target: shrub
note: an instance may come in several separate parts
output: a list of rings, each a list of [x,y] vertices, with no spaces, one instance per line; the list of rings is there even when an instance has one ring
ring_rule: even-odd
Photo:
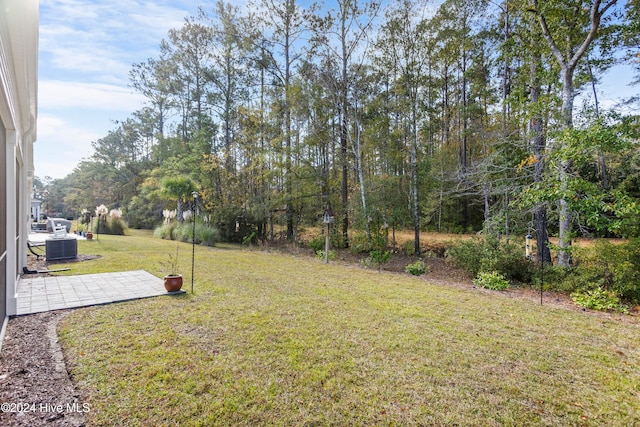
[[[175,238],[173,233],[178,224],[174,222],[164,224],[154,230],[154,237],[163,238],[161,239],[171,240]]]
[[[325,252],[323,248],[322,250],[318,250],[316,253],[316,257],[319,259],[324,260],[325,258]],[[336,253],[334,250],[330,250],[329,253],[329,260],[335,260],[336,258]]]
[[[535,270],[532,281],[533,285],[539,288],[542,283],[545,289],[553,290],[563,292],[570,292],[575,290],[575,286],[571,285],[568,279],[572,274],[572,270],[564,267],[556,266],[546,263],[541,267],[540,263],[536,263],[533,267]]]
[[[215,246],[216,242],[220,241],[219,232],[215,227],[209,225],[198,223],[196,223],[196,237],[195,242],[202,245],[207,246]]]
[[[325,236],[321,235],[314,238],[308,242],[308,246],[313,250],[315,254],[317,254],[321,251],[324,251],[325,245]]]
[[[431,242],[427,242],[423,247],[424,252],[425,256],[428,256],[434,258],[444,258],[446,254],[448,248],[451,247],[450,243]]]
[[[383,236],[373,236],[369,239],[365,233],[355,233],[350,239],[350,249],[352,253],[357,254],[366,253],[370,253],[371,251],[384,249],[385,245],[385,241]]]
[[[216,225],[218,232],[219,239],[226,242],[237,243],[243,243],[245,238],[255,232],[257,237],[258,227],[262,220],[256,218],[249,212],[229,207],[217,210],[212,222]]]
[[[640,239],[632,239],[627,243],[613,244],[605,240],[596,240],[592,247],[580,248],[575,248],[573,253],[575,265],[573,268],[568,268],[546,265],[542,274],[537,267],[535,274],[535,284],[539,285],[543,275],[545,288],[570,293],[575,302],[584,307],[596,309],[614,310],[621,304],[640,304]],[[612,297],[616,297],[618,301],[610,304]]]
[[[608,291],[598,287],[598,288],[586,291],[580,291],[572,293],[571,297],[575,303],[582,307],[602,311],[612,311],[628,313],[627,308],[622,305],[619,297],[612,291]]]
[[[121,218],[112,217],[108,217],[106,220],[102,219],[100,221],[96,221],[93,226],[93,232],[98,234],[117,235],[124,235],[127,228],[126,224],[124,222]]]
[[[594,304],[600,306],[608,306],[602,302],[607,292],[614,296],[623,304],[640,304],[640,239],[635,238],[626,243],[613,244],[605,240],[596,240],[592,247],[580,248],[575,248],[573,253],[575,264],[574,268],[567,268],[545,265],[544,270],[544,284],[547,288],[569,293],[574,297],[588,305],[590,301],[600,301]],[[542,275],[536,267],[535,281],[536,285],[540,284]],[[593,307],[580,304],[588,308]]]
[[[155,229],[154,234],[155,237],[172,240],[177,240],[185,242],[191,242],[193,234],[193,223],[186,223],[178,224],[174,222],[173,223],[165,224]],[[217,229],[206,224],[196,223],[195,232],[195,243],[201,244],[205,246],[214,246],[219,240],[219,234]]]
[[[411,256],[415,255],[415,241],[413,240],[409,240],[404,243],[403,248],[404,251],[407,256]]]
[[[474,277],[481,272],[495,271],[505,276],[506,279],[525,283],[529,283],[533,276],[533,267],[524,255],[524,250],[522,246],[502,241],[496,236],[489,235],[483,238],[475,238],[462,241],[447,250],[447,256],[459,267],[464,269]]]
[[[567,271],[554,282],[549,280],[552,285],[561,290],[585,295],[592,291],[597,295],[599,290],[611,292],[623,303],[640,304],[640,239],[633,239],[627,243],[619,244],[613,244],[605,240],[597,240],[591,248],[580,248],[575,251],[576,266]]]
[[[369,256],[365,263],[368,266],[376,265],[379,271],[381,270],[381,265],[388,262],[391,257],[391,253],[388,251],[378,250],[374,250],[369,253]]]
[[[475,277],[480,271],[482,267],[483,253],[485,250],[485,246],[484,239],[475,238],[468,240],[458,241],[456,245],[448,249],[446,255],[458,267],[462,268]]]
[[[484,288],[494,290],[504,290],[509,287],[509,283],[503,275],[496,271],[492,271],[490,272],[480,272],[473,281],[474,285]]]
[[[405,271],[406,272],[410,274],[418,276],[419,275],[425,274],[427,269],[425,263],[421,260],[419,260],[406,266]]]

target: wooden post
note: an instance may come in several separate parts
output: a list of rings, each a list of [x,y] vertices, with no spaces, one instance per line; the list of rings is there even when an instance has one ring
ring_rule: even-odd
[[[323,222],[326,224],[325,245],[325,263],[329,263],[330,240],[330,230],[331,224],[334,220],[334,216],[330,209],[325,210]]]
[[[329,264],[329,259],[330,241],[329,233],[330,231],[330,223],[327,222],[326,225],[325,245],[325,263]]]

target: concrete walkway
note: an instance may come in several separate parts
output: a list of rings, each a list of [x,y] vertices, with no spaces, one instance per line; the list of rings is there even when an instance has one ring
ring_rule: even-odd
[[[17,289],[17,315],[23,315],[54,310],[73,308],[111,303],[170,294],[165,290],[163,280],[143,270],[136,271],[67,276],[30,277],[26,275],[19,281]]]

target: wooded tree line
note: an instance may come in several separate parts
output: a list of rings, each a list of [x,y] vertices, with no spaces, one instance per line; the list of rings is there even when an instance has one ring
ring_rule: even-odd
[[[200,207],[220,229],[252,230],[260,239],[273,239],[275,231],[283,229],[286,239],[294,239],[300,226],[319,223],[327,208],[335,215],[336,242],[348,247],[351,229],[370,234],[381,229],[414,228],[416,252],[420,251],[419,230],[536,234],[540,256],[549,259],[546,242],[550,233],[560,235],[560,264],[569,264],[569,240],[576,234],[628,236],[640,234],[640,155],[638,148],[637,96],[615,113],[599,106],[599,79],[610,67],[625,61],[638,68],[640,7],[639,1],[593,0],[446,0],[437,4],[414,0],[400,0],[382,4],[371,1],[337,0],[328,5],[304,7],[293,0],[264,0],[248,9],[221,1],[186,20],[160,43],[160,55],[133,65],[130,74],[131,86],[146,97],[146,106],[115,126],[105,137],[93,142],[94,155],[80,163],[71,175],[46,185],[48,210],[69,215],[100,204],[122,208],[130,227],[153,227],[162,221],[162,209],[176,205],[164,190],[178,177],[200,192]],[[578,94],[592,93],[589,103],[576,102]]]

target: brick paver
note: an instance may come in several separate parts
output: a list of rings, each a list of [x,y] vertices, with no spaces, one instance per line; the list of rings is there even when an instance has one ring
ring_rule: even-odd
[[[169,295],[164,287],[163,280],[143,270],[134,271],[68,276],[24,277],[19,281],[17,291],[17,315],[24,315],[47,311],[103,304],[164,295]]]

